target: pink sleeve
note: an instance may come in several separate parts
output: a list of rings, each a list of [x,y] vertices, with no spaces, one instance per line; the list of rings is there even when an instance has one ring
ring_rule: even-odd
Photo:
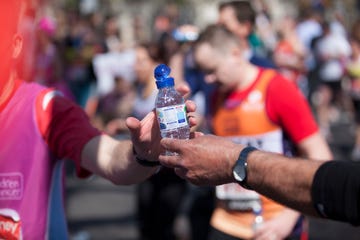
[[[268,90],[267,108],[270,119],[276,123],[281,125],[294,143],[298,143],[305,138],[318,131],[318,127],[307,100],[294,83],[279,75],[270,83]]]
[[[102,133],[92,126],[87,115],[80,107],[70,100],[62,96],[57,92],[50,89],[43,92],[38,96],[36,104],[36,113],[40,131],[51,151],[59,158],[68,158],[74,161],[76,165],[77,172],[80,177],[84,177],[90,174],[90,173],[81,167],[81,156],[83,148],[88,141]]]

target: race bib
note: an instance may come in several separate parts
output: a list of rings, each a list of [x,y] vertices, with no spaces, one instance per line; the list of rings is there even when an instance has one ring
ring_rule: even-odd
[[[254,191],[246,189],[240,186],[239,184],[235,183],[229,183],[231,184],[227,184],[221,185],[216,187],[216,197],[225,204],[227,208],[231,210],[235,210],[248,211],[253,209],[259,203],[260,199],[260,195]]]
[[[254,191],[249,190],[242,187],[236,183],[231,183],[222,185],[216,187],[216,197],[225,204],[228,209],[233,210],[248,211],[252,210],[257,207],[260,201],[260,195]],[[237,144],[240,144],[248,146],[252,146],[262,150],[280,153],[283,153],[282,132],[278,130],[266,133],[253,136],[232,136],[227,138]]]

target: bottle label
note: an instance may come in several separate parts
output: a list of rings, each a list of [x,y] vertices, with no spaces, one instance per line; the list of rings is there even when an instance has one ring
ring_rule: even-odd
[[[159,108],[156,109],[156,112],[160,128],[160,130],[170,130],[186,126],[188,125],[188,122],[186,116],[186,109],[185,104],[178,104],[180,105],[176,105]]]

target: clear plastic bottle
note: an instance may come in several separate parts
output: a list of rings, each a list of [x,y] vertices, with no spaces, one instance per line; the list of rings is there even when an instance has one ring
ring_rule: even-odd
[[[160,64],[155,68],[154,73],[158,90],[158,93],[155,104],[157,117],[160,128],[161,135],[162,137],[182,139],[189,139],[190,129],[186,115],[186,110],[185,103],[184,99],[180,93],[175,90],[174,85],[174,79],[169,76],[171,70],[168,66],[164,64]],[[170,152],[166,152],[166,154],[171,154]]]

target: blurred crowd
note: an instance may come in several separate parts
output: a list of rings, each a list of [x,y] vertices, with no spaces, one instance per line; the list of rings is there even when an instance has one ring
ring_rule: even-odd
[[[211,132],[207,125],[207,118],[212,91],[216,86],[206,83],[203,71],[197,67],[192,55],[192,46],[201,29],[193,24],[180,24],[171,11],[164,11],[154,18],[152,38],[135,42],[130,46],[123,44],[119,26],[119,15],[95,11],[90,14],[83,14],[77,9],[48,9],[38,12],[35,6],[26,10],[23,27],[29,40],[25,41],[25,52],[21,64],[21,75],[28,81],[34,81],[56,88],[85,109],[95,126],[118,138],[128,138],[124,120],[129,116],[134,116],[140,119],[153,109],[157,92],[152,70],[159,64],[164,62],[171,67],[176,84],[187,84],[191,90],[191,98],[198,104],[199,128],[202,132]],[[353,123],[356,130],[356,138],[351,157],[355,161],[360,160],[360,20],[355,19],[349,24],[345,24],[343,14],[333,9],[327,9],[319,2],[301,12],[298,16],[284,15],[283,19],[274,23],[264,1],[256,1],[263,4],[255,4],[256,15],[254,19],[243,17],[245,23],[241,29],[231,18],[231,14],[221,13],[223,5],[219,4],[219,16],[215,23],[223,24],[241,38],[246,39],[245,43],[249,48],[248,54],[255,64],[276,69],[299,88],[312,107],[322,133],[328,141],[332,140],[331,124],[344,119]],[[209,221],[213,207],[213,189],[195,187],[180,179],[170,171],[163,169],[162,171],[137,187],[140,231],[144,239],[174,239],[174,234],[180,239],[206,239]],[[157,214],[160,221],[154,221],[152,217]],[[242,16],[237,16],[239,22]]]

